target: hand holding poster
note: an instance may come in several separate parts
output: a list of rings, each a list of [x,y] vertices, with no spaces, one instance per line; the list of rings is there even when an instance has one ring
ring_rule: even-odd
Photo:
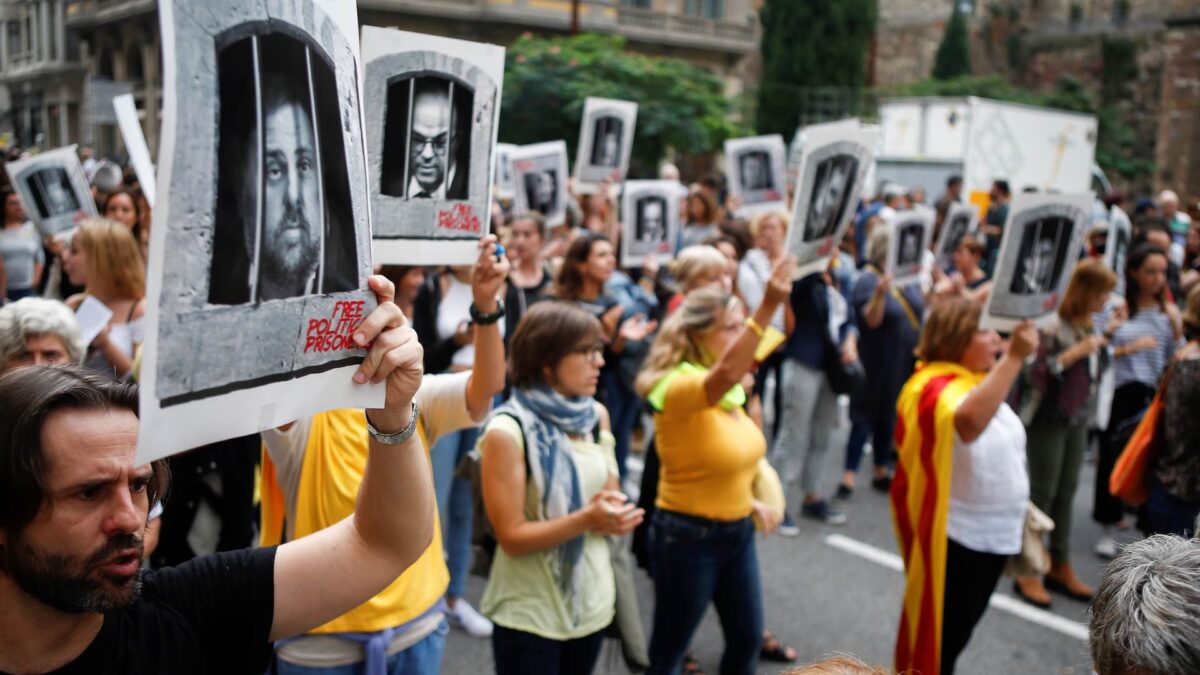
[[[477,258],[477,241],[487,234],[505,49],[492,45],[367,26],[362,29],[362,47],[365,66],[364,87],[375,260],[387,264],[469,264]]]
[[[43,237],[56,235],[67,240],[82,219],[97,215],[96,206],[77,154],[76,146],[72,145],[36,155],[26,159],[9,162],[5,165],[10,181],[19,197],[26,213]]]
[[[585,101],[575,165],[576,190],[581,194],[594,192],[600,183],[606,180],[616,183],[623,181],[628,169],[634,135],[638,105],[633,102],[618,100],[588,97]]]
[[[624,183],[622,199],[622,230],[620,252],[621,266],[627,268],[641,266],[647,257],[657,257],[660,262],[670,259],[673,255],[679,227],[679,183],[671,180],[631,180]]]
[[[375,295],[364,290],[371,263],[366,164],[359,99],[356,5],[335,0],[307,0],[249,5],[239,0],[163,0],[158,7],[164,47],[164,124],[159,166],[164,195],[155,215],[148,266],[147,325],[141,371],[139,461],[147,461],[201,445],[273,427],[333,407],[379,407],[385,395],[382,386],[354,385],[351,374],[366,352],[352,342],[353,331],[374,306]]]
[[[1051,322],[1061,301],[1066,284],[1078,259],[1090,217],[1093,197],[1089,194],[1062,195],[1058,194],[1021,193],[1014,196],[1004,228],[991,290],[980,323],[981,328],[1008,331],[1025,319],[1033,320],[1040,328]]]
[[[943,221],[942,228],[935,247],[935,265],[942,270],[947,269],[952,263],[952,257],[964,237],[969,234],[974,235],[978,228],[978,220],[979,210],[973,205],[954,202],[948,208]]]
[[[935,212],[927,208],[918,208],[913,210],[899,212],[890,225],[879,225],[883,227],[890,227],[886,265],[886,273],[892,277],[892,283],[896,288],[918,281],[924,271],[925,253],[928,249],[932,233]]]
[[[771,135],[727,140],[724,145],[730,194],[737,196],[743,204],[736,214],[740,217],[748,217],[759,211],[787,209],[787,191],[785,179],[785,149],[782,135]]]
[[[566,223],[567,185],[567,147],[565,141],[554,141],[518,147],[510,152],[513,182],[516,189],[512,215],[536,212],[544,216],[546,227],[554,227]]]
[[[791,225],[788,231],[788,252],[798,259],[795,276],[799,278],[824,268],[852,221],[868,170],[873,163],[878,131],[836,124],[806,132]]]

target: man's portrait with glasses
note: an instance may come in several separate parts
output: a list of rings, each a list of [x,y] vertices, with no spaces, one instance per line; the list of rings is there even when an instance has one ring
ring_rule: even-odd
[[[430,75],[395,80],[388,85],[384,129],[381,190],[382,194],[409,199],[467,199],[467,180],[470,173],[470,126],[474,93],[467,85],[452,79]]]

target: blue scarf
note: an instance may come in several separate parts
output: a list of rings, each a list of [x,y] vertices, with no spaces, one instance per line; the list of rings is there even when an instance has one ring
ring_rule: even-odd
[[[567,397],[545,386],[528,389],[514,389],[511,399],[495,410],[493,416],[502,414],[512,416],[520,424],[524,437],[525,457],[529,478],[529,487],[533,487],[537,508],[536,519],[550,520],[566,516],[584,506],[569,435],[589,435],[599,423],[595,400],[590,397]],[[577,593],[584,539],[580,536],[560,544],[551,560],[552,573],[567,602],[573,621],[578,621],[580,612]]]

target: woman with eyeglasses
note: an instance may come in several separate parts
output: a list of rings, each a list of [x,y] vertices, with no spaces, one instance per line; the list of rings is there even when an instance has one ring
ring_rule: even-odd
[[[509,346],[509,376],[513,391],[511,398],[494,412],[484,429],[480,443],[483,500],[499,545],[481,607],[494,624],[492,643],[496,674],[589,674],[597,661],[604,634],[615,615],[616,587],[607,535],[626,535],[640,523],[644,514],[620,493],[616,459],[607,411],[593,399],[604,361],[601,323],[590,314],[572,303],[548,301],[532,305],[515,330]]]
[[[677,311],[664,322],[637,381],[637,388],[655,411],[656,440],[661,466],[656,509],[650,533],[651,572],[656,587],[649,674],[679,673],[687,648],[710,603],[714,605],[725,629],[725,649],[720,668],[721,673],[754,673],[763,639],[764,620],[752,515],[758,517],[767,533],[776,529],[783,513],[755,499],[753,487],[766,453],[766,437],[745,411],[746,393],[740,382],[751,369],[764,329],[791,289],[791,260],[786,258],[776,264],[759,307],[748,317],[740,301],[722,288],[700,288],[688,294]]]

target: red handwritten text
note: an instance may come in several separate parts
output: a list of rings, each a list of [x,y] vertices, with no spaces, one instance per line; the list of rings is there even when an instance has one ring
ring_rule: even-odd
[[[466,204],[455,204],[450,211],[438,211],[438,227],[442,229],[475,233],[481,232],[481,221],[474,213],[470,205]]]
[[[335,305],[330,318],[309,319],[304,352],[326,352],[359,349],[358,345],[353,342],[353,334],[364,318],[364,301],[338,301]]]

